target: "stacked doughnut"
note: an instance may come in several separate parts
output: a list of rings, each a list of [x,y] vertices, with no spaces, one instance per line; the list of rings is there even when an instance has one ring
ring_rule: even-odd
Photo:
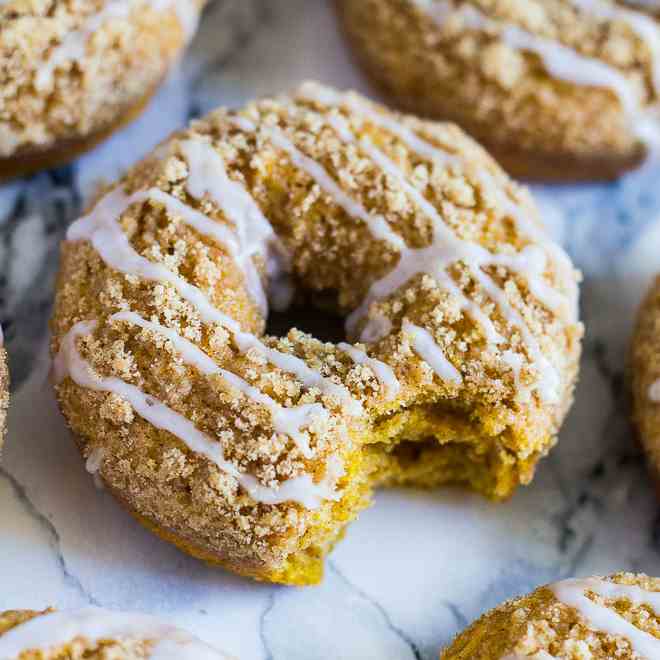
[[[74,612],[57,612],[50,610],[42,612],[19,610],[0,613],[0,657],[6,660],[57,660],[63,658],[96,660],[227,660],[227,656],[201,642],[179,629],[142,614],[130,614],[106,611],[96,607]]]
[[[0,5],[0,180],[66,162],[90,148],[132,118],[141,110],[195,31],[198,15],[205,0],[4,0]]]
[[[582,579],[572,579],[541,587],[529,595],[509,601],[487,613],[459,635],[451,646],[441,654],[441,660],[550,660],[554,658],[577,660],[584,658],[595,660],[654,658],[660,657],[660,640],[658,633],[660,622],[660,579],[625,572],[605,578],[593,577]]]
[[[291,96],[256,101],[237,113],[221,109],[172,137],[112,187],[70,229],[63,250],[52,330],[58,400],[88,464],[129,511],[154,531],[194,555],[254,578],[292,584],[312,584],[321,578],[322,557],[340,537],[346,524],[369,502],[373,486],[387,484],[426,486],[457,482],[498,500],[531,480],[537,461],[549,451],[571,402],[578,366],[582,328],[577,318],[577,274],[564,252],[546,236],[529,193],[512,182],[483,150],[456,127],[397,115],[359,96],[308,83]],[[295,328],[282,338],[264,335],[269,301],[282,305],[291,289],[345,317],[350,343],[326,344]]]
[[[512,175],[549,180],[572,180],[610,178],[621,174],[660,149],[660,24],[655,0],[623,3],[612,0],[527,0],[519,2],[494,2],[490,0],[336,0],[343,23],[358,56],[373,79],[403,108],[430,117],[455,121],[484,144]]]

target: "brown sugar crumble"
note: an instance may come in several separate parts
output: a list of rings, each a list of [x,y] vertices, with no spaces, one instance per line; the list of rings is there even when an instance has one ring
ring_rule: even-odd
[[[11,0],[0,5],[0,177],[5,178],[60,162],[86,150],[136,115],[148,101],[182,50],[188,37],[175,9],[158,10],[150,3],[126,2],[127,14],[105,15],[107,2],[103,0]],[[201,11],[203,0],[182,0],[190,3],[193,11]]]
[[[574,0],[528,0],[524,2],[490,0],[336,0],[344,31],[367,73],[400,108],[416,114],[456,122],[486,146],[511,175],[544,180],[611,179],[641,162],[646,149],[635,129],[643,118],[630,116],[612,82],[616,76],[630,98],[637,99],[641,111],[660,105],[657,72],[657,50],[651,33],[654,23],[660,34],[660,22],[651,9],[627,6],[613,0],[583,7]],[[582,60],[589,69],[582,84],[556,71],[544,59],[543,52],[555,53],[559,59],[568,53]],[[527,36],[512,41],[506,38],[516,29]],[[638,11],[637,20],[630,20],[624,12]],[[640,20],[647,20],[645,31],[636,28]],[[588,84],[599,66],[600,78]],[[538,49],[524,46],[537,39]],[[470,20],[476,13],[485,23]]]
[[[651,605],[643,602],[645,598],[657,598],[660,587],[660,579],[641,574],[620,573],[607,577],[567,581],[541,587],[528,595],[510,600],[485,614],[457,636],[452,644],[440,654],[441,660],[499,660],[503,658],[554,658],[564,660],[609,660],[613,658],[628,660],[641,658],[634,636],[621,634],[622,627],[630,625],[638,637],[660,639],[660,618]],[[576,586],[571,588],[573,595],[582,597],[593,603],[597,609],[589,608],[590,616],[561,600],[558,590],[572,582]],[[601,587],[619,593],[612,597],[604,597],[593,591]],[[617,626],[606,623],[614,620]]]

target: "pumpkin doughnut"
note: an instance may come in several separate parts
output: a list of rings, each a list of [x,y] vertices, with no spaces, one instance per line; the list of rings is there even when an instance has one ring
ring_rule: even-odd
[[[103,660],[109,658],[116,660],[186,660],[227,660],[228,656],[212,648],[179,629],[146,615],[91,608],[73,612],[14,610],[0,613],[0,657],[4,660],[57,660],[63,658],[74,660]]]
[[[360,61],[373,79],[403,109],[433,118],[455,121],[480,141],[510,174],[532,179],[553,180],[611,179],[636,166],[660,148],[660,28],[656,0],[625,3],[615,0],[526,0],[511,2],[497,0],[336,0],[342,23]]]
[[[563,251],[545,236],[529,193],[509,180],[489,156],[456,127],[397,115],[354,94],[306,83],[292,96],[261,100],[236,113],[221,109],[167,140],[70,227],[63,249],[52,328],[58,400],[88,464],[125,506],[147,526],[192,554],[254,578],[292,584],[316,583],[321,578],[323,556],[341,536],[343,528],[368,502],[374,485],[401,484],[431,487],[452,481],[498,500],[531,480],[536,462],[551,448],[571,401],[578,366],[582,328],[577,319],[577,274]],[[348,343],[324,343],[295,328],[280,338],[263,335],[269,304],[283,306],[291,289],[347,318]]]
[[[633,415],[652,473],[656,479],[660,496],[660,276],[650,288],[645,300],[641,306],[632,342],[631,359],[631,379],[633,398]]]
[[[612,660],[631,660],[660,657],[660,579],[640,574],[621,573],[603,578],[569,579],[539,588],[529,595],[511,600],[488,612],[457,636],[454,642],[439,655],[442,660],[550,660],[555,658],[565,660]]]
[[[9,403],[9,374],[7,358],[7,353],[4,347],[4,335],[0,326],[0,455],[3,446],[4,438],[6,431],[6,423],[7,411]]]
[[[1,0],[0,5],[0,180],[63,164],[90,149],[140,113],[194,32],[203,0]]]

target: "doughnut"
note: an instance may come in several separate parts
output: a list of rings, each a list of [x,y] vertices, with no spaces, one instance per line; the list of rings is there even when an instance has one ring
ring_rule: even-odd
[[[457,636],[453,643],[441,653],[440,660],[549,660],[555,658],[565,660],[608,660],[614,658],[625,660],[660,657],[660,579],[640,574],[620,573],[606,577],[590,577],[583,579],[570,579],[541,587],[529,595],[511,600],[488,612]]]
[[[253,102],[237,113],[221,108],[167,140],[109,189],[69,229],[62,250],[52,328],[53,375],[59,404],[90,469],[139,521],[190,554],[253,578],[289,584],[311,584],[321,580],[323,558],[359,511],[369,503],[374,486],[462,484],[493,499],[500,500],[531,480],[537,461],[551,449],[572,399],[583,331],[577,315],[578,275],[565,253],[547,237],[529,193],[508,179],[495,162],[457,127],[400,116],[357,95],[306,82],[292,94]],[[280,337],[265,333],[269,306],[280,310],[298,297],[287,318],[296,325],[296,310],[325,309],[346,320],[346,342],[323,342],[295,326]]]
[[[660,31],[657,0],[622,3],[614,0],[529,0],[518,2],[495,2],[491,0],[336,0],[341,22],[358,59],[372,80],[402,109],[432,118],[454,121],[479,140],[512,176],[553,181],[612,179],[658,155],[660,144]]]
[[[66,163],[94,146],[140,113],[194,32],[203,0],[0,0],[0,180],[22,175]]]
[[[624,4],[637,8],[642,8],[656,15],[660,14],[660,0],[624,0]]]
[[[633,334],[630,364],[630,380],[632,388],[632,404],[633,418],[645,452],[650,469],[656,480],[660,496],[660,275],[652,285],[640,309],[635,330]]]
[[[0,657],[4,660],[56,660],[62,658],[97,660],[110,659],[119,660],[228,660],[229,657],[179,629],[146,615],[111,611],[91,607],[86,609],[71,612],[48,610],[41,612],[26,610],[11,610],[0,613]]]

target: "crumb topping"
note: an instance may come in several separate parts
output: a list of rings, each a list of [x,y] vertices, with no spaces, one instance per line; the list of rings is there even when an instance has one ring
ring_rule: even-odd
[[[494,146],[510,147],[536,154],[557,154],[572,158],[589,157],[594,159],[635,154],[641,138],[634,132],[642,119],[629,116],[609,82],[612,75],[619,76],[641,111],[659,104],[657,37],[652,36],[654,26],[660,30],[656,16],[645,8],[637,7],[638,19],[629,19],[623,12],[612,15],[610,10],[634,11],[630,6],[610,0],[602,0],[598,7],[584,7],[574,0],[461,0],[454,2],[426,0],[366,0],[344,0],[340,4],[345,26],[369,71],[405,107],[427,115],[456,120],[477,137]],[[507,38],[507,30],[522,30],[533,39],[541,40],[542,48],[560,61],[560,47],[610,70],[600,84],[590,84],[588,95],[576,80],[560,79],[536,51],[513,45]],[[488,21],[488,26],[471,24],[470,18],[475,10]],[[643,28],[638,28],[641,20],[647,21]],[[577,63],[570,72],[576,73]]]
[[[96,24],[97,19],[108,6],[107,0],[59,1],[16,0],[0,5],[0,159],[49,149],[72,140],[90,138],[107,130],[119,121],[122,116],[145,101],[166,73],[185,43],[184,29],[174,8],[165,12],[156,10],[153,3],[140,0],[126,0],[129,11],[125,16],[117,12]],[[191,0],[201,9],[202,1]]]
[[[441,654],[442,659],[473,657],[485,660],[494,660],[508,656],[532,657],[536,654],[568,660],[619,658],[629,660],[641,657],[635,649],[635,638],[609,632],[604,622],[609,620],[592,612],[591,619],[561,601],[553,593],[553,585],[538,589],[529,595],[509,601],[484,615],[456,638],[453,644]],[[660,640],[659,616],[650,604],[633,602],[628,596],[605,598],[585,589],[585,597],[600,608],[611,611],[626,624],[631,624],[641,637],[647,635]],[[639,588],[640,597],[643,601],[645,592],[652,599],[660,589],[660,580],[640,574],[620,573],[603,579],[605,585],[611,583],[628,587]],[[602,578],[589,578],[598,582]]]

